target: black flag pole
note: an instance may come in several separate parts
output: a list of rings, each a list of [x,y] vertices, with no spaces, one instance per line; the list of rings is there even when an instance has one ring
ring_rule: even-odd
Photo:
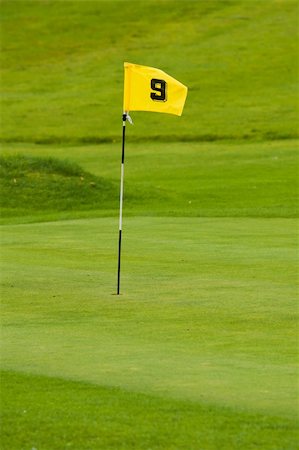
[[[124,180],[124,168],[125,146],[125,133],[126,127],[127,113],[124,112],[122,116],[123,125],[122,140],[122,146],[121,169],[120,192],[120,201],[119,224],[119,233],[118,256],[118,263],[117,286],[117,295],[121,294],[120,293],[120,283],[121,261],[121,254],[122,232],[122,218],[123,202]]]

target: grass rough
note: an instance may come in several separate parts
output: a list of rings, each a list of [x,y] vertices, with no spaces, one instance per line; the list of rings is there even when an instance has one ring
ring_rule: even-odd
[[[118,187],[112,182],[84,171],[76,164],[50,157],[45,158],[16,155],[0,156],[1,200],[2,216],[20,216],[36,212],[84,210],[114,207],[118,197]]]

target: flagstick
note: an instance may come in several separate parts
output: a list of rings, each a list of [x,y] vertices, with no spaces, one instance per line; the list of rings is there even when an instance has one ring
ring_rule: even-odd
[[[120,203],[119,226],[119,234],[118,257],[118,264],[117,287],[117,295],[121,294],[120,293],[120,279],[121,257],[121,252],[122,230],[122,217],[123,201],[123,197],[124,175],[124,167],[125,145],[125,134],[126,126],[127,114],[123,112],[122,120],[123,118],[123,122],[122,145],[122,151],[121,170],[120,193]]]

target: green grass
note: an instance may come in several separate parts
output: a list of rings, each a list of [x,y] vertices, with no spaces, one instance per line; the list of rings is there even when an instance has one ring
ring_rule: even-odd
[[[217,140],[225,138],[249,138],[270,139],[298,137],[298,84],[298,36],[297,32],[298,2],[265,0],[213,1],[87,1],[49,2],[21,0],[17,2],[5,1],[1,2],[2,32],[2,140],[12,142],[23,141],[51,143],[101,142],[120,138],[123,86],[123,64],[124,60],[161,68],[189,86],[189,93],[183,118],[145,113],[132,114],[135,120],[134,139],[154,138],[165,140]]]
[[[9,155],[5,157],[0,155],[1,195],[0,205],[2,209],[2,216],[22,216],[39,212],[89,210],[95,208],[111,208],[112,205],[116,206],[118,197],[118,186],[110,181],[84,171],[78,166],[67,161],[63,161],[51,158],[41,158],[18,155]]]
[[[248,449],[298,450],[298,226],[298,86],[298,2],[292,1],[91,1],[1,1],[1,235],[1,360],[3,371],[1,382],[1,449],[139,449],[188,450]],[[115,297],[118,241],[118,190],[120,171],[123,60],[161,68],[190,87],[183,117],[133,112],[134,126],[127,126],[121,296]]]
[[[298,154],[297,150],[298,142],[293,140],[257,143],[155,143],[147,142],[142,144],[130,143],[129,128],[128,133],[125,169],[125,215],[229,217],[298,217]],[[77,175],[71,178],[61,177],[53,182],[53,174],[49,174],[36,184],[29,183],[33,178],[25,177],[27,185],[14,183],[15,175],[4,167],[3,186],[3,202],[2,220],[7,221],[7,217],[18,216],[19,221],[32,221],[32,214],[39,215],[38,220],[73,216],[92,215],[118,215],[118,188],[120,172],[120,156],[121,150],[119,144],[107,144],[99,146],[54,148],[50,146],[44,146],[20,144],[16,145],[5,146],[5,160],[19,162],[10,155],[31,155],[32,159],[38,158],[42,167],[44,158],[55,157],[56,165],[61,161],[65,165],[65,159],[76,162],[81,168],[77,167]],[[86,172],[97,174],[98,178],[87,175],[82,182],[79,177]],[[25,213],[21,200],[22,196],[28,196]],[[35,196],[29,195],[31,189],[35,189]],[[95,182],[96,186],[90,186],[90,182]],[[48,196],[48,201],[40,201]]]
[[[27,448],[40,448],[51,450],[66,448],[83,450],[92,448],[119,449],[137,448],[142,449],[171,449],[185,448],[188,441],[188,449],[209,448],[210,442],[214,442],[214,448],[230,449],[235,448],[296,449],[296,434],[293,421],[275,417],[269,418],[260,414],[250,414],[227,408],[199,405],[194,403],[172,400],[164,400],[148,395],[128,392],[119,388],[106,388],[88,384],[38,376],[33,376],[4,372],[1,379],[7,386],[3,403],[3,418],[6,419],[2,432],[9,445],[9,449],[18,448],[20,439]],[[286,433],[289,437],[289,446],[281,446],[281,442]],[[248,434],[248,423],[252,429]],[[80,408],[83,403],[85,408]]]
[[[8,226],[2,228],[4,288],[1,295],[6,299],[5,328],[2,332],[2,362],[6,368],[88,381],[169,396],[179,397],[248,409],[291,416],[296,413],[297,404],[294,395],[296,376],[295,362],[297,349],[296,264],[296,222],[291,219],[254,219],[140,218],[126,219],[123,259],[122,297],[115,297],[117,241],[116,236],[117,219],[102,219]]]

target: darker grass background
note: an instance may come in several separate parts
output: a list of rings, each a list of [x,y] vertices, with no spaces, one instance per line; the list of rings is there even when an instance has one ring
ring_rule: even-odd
[[[39,211],[71,211],[83,209],[88,210],[97,207],[116,209],[118,197],[118,186],[114,183],[86,172],[76,164],[51,158],[42,158],[19,155],[0,156],[0,166],[2,203],[0,203],[4,215],[22,215]]]
[[[154,142],[130,143],[129,128],[127,142],[124,215],[207,217],[298,217],[298,197],[297,142],[293,140],[243,143],[239,142],[203,143],[160,143]],[[67,217],[118,215],[119,191],[119,144],[82,147],[62,147],[14,144],[0,158],[2,202],[2,223],[11,220],[27,221],[39,214],[39,221]]]
[[[297,31],[298,3],[292,0],[282,1],[264,1],[238,0],[197,2],[191,1],[88,1],[49,2],[21,0],[17,2],[5,1],[1,2],[2,31],[1,38],[2,120],[1,137],[4,142],[78,143],[97,143],[120,138],[123,79],[123,60],[161,68],[189,86],[189,93],[183,117],[178,119],[164,115],[137,113],[131,139],[188,140],[249,139],[266,139],[293,138],[298,137],[297,112],[298,35]]]

